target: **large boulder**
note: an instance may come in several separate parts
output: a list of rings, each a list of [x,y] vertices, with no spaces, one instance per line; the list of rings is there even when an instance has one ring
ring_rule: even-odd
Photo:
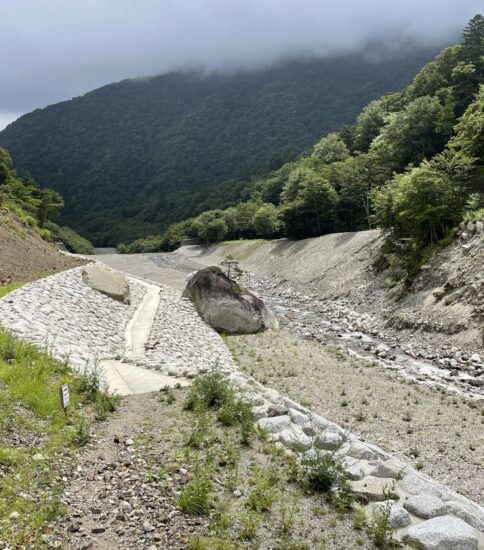
[[[191,300],[202,318],[217,331],[233,334],[244,334],[253,333],[268,329],[278,328],[277,320],[260,299],[249,291],[241,287],[237,283],[226,276],[219,267],[208,267],[197,272],[189,281],[182,296]]]
[[[82,278],[85,284],[91,288],[102,293],[115,300],[128,304],[130,303],[130,291],[128,282],[121,274],[95,265],[87,265],[82,272]]]

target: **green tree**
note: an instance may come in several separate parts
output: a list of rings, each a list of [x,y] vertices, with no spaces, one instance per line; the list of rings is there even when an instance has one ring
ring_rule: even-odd
[[[384,125],[386,116],[390,113],[401,109],[402,105],[402,93],[392,93],[372,102],[367,106],[363,110],[358,117],[354,130],[355,136],[354,148],[361,151],[368,151],[373,139],[377,136]]]
[[[353,230],[362,226],[362,222],[368,228],[372,228],[372,217],[371,194],[373,189],[381,187],[391,176],[391,172],[385,165],[381,163],[379,158],[373,153],[360,153],[342,163],[339,169],[341,173],[340,174],[341,185],[339,189],[340,201],[340,210],[344,210],[349,219],[345,219],[348,229]]]
[[[286,233],[292,237],[298,237],[322,235],[333,229],[335,218],[335,208],[338,198],[337,193],[328,180],[309,168],[298,168],[291,175],[283,192],[283,207],[281,211],[281,217]]]
[[[223,211],[218,210],[202,212],[192,223],[197,236],[205,242],[207,246],[211,243],[221,241],[227,233],[227,226],[223,218]]]
[[[336,133],[330,133],[319,141],[314,147],[313,152],[313,156],[324,163],[328,164],[334,162],[345,160],[349,155],[349,151],[347,146],[343,139]]]
[[[481,85],[479,92],[474,102],[469,105],[465,112],[459,120],[455,127],[455,134],[450,140],[448,146],[450,152],[455,157],[455,161],[463,168],[469,167],[464,174],[460,174],[470,186],[472,188],[477,191],[483,192],[484,168],[484,85]]]
[[[469,22],[462,32],[462,43],[464,47],[464,57],[470,61],[480,66],[483,63],[482,56],[484,56],[484,17],[480,14],[476,14]]]
[[[57,216],[60,210],[64,205],[64,200],[60,194],[48,188],[39,189],[39,195],[37,210],[37,214],[39,222],[39,226],[43,228],[48,220],[51,220]]]
[[[466,198],[461,189],[448,175],[439,170],[430,162],[425,162],[419,167],[415,168],[403,174],[396,175],[389,185],[374,193],[375,218],[380,225],[388,227],[388,222],[392,223],[397,235],[412,238],[423,245],[436,242],[443,237],[450,228],[460,221]]]
[[[255,213],[253,219],[253,226],[257,236],[268,238],[274,237],[279,232],[280,226],[280,222],[277,209],[272,203],[262,205]]]
[[[384,163],[395,169],[402,169],[409,163],[417,163],[432,156],[441,150],[445,144],[447,136],[438,135],[437,129],[443,114],[443,109],[437,97],[421,96],[412,101],[401,111],[387,115],[385,125],[378,136],[373,141],[371,149],[380,159]]]
[[[248,202],[239,203],[236,208],[237,224],[238,232],[240,237],[245,237],[249,238],[254,235],[253,220],[255,213],[262,203],[259,201],[246,201]]]

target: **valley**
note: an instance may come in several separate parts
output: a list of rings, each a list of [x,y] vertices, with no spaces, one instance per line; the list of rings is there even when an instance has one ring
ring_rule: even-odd
[[[484,550],[484,16],[463,5],[429,10],[423,5],[348,2],[344,7],[279,3],[276,9],[262,3],[214,2],[134,3],[77,3],[64,12],[63,2],[48,0],[42,10],[10,3],[0,40],[8,54],[0,92],[0,256],[0,550]]]

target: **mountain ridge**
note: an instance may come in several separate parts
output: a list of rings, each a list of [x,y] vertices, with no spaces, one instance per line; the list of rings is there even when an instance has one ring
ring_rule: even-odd
[[[322,135],[352,121],[362,107],[369,101],[408,82],[414,74],[435,52],[418,50],[405,59],[393,57],[375,62],[365,61],[365,54],[327,59],[322,58],[286,60],[265,69],[232,73],[171,72],[164,75],[126,80],[104,86],[79,97],[43,108],[23,116],[0,133],[0,143],[12,151],[19,173],[29,173],[42,184],[61,192],[67,203],[61,221],[88,235],[98,244],[112,244],[162,230],[170,223],[213,207],[225,207],[244,197],[247,188],[241,181],[280,165],[301,153]]]

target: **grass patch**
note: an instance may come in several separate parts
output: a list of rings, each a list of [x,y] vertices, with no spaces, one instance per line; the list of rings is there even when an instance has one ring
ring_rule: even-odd
[[[64,512],[59,497],[63,486],[58,482],[63,455],[71,454],[74,449],[87,443],[90,438],[90,422],[96,415],[103,417],[116,406],[116,400],[103,394],[100,387],[88,376],[81,377],[73,374],[66,364],[58,361],[34,347],[19,340],[0,328],[0,468],[2,475],[0,479],[0,538],[15,547],[43,548],[42,535],[50,522]],[[59,389],[62,384],[68,384],[70,389],[70,405],[65,413],[60,406]],[[18,440],[26,442],[19,445]],[[8,438],[13,433],[17,436]]]
[[[8,294],[8,293],[21,287],[25,283],[19,282],[14,282],[6,285],[0,286],[0,298],[2,298]]]

